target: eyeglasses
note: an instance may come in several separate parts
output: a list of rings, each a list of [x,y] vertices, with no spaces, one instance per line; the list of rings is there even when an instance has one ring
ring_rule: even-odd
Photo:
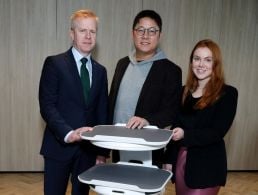
[[[158,31],[159,31],[161,30],[157,29],[154,27],[146,28],[140,27],[136,29],[134,29],[134,30],[138,36],[144,36],[146,31],[147,31],[147,35],[150,36],[155,36]]]

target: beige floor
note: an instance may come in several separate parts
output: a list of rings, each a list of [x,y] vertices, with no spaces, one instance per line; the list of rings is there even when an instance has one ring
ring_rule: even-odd
[[[13,173],[5,174],[7,173],[0,173],[0,195],[43,195],[43,173],[23,173],[19,174]],[[229,172],[228,176],[227,185],[221,189],[219,195],[258,195],[258,172]],[[175,195],[174,190],[174,186],[170,182],[167,186],[165,195]],[[70,184],[67,191],[67,195],[71,194],[70,193]],[[95,193],[91,192],[91,195],[95,195]]]

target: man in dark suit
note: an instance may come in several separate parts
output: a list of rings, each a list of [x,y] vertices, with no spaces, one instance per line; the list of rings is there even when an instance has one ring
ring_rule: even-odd
[[[91,10],[80,10],[71,15],[71,27],[70,34],[73,44],[71,48],[64,53],[54,56],[47,57],[44,64],[40,81],[39,94],[40,112],[46,124],[42,146],[40,153],[44,156],[44,193],[47,195],[65,195],[66,190],[69,178],[71,175],[72,189],[72,194],[77,195],[88,194],[89,189],[88,185],[79,182],[78,177],[80,173],[97,164],[105,162],[108,155],[107,151],[92,145],[90,142],[81,140],[80,133],[87,131],[91,131],[93,126],[107,123],[107,111],[108,93],[107,74],[105,68],[92,59],[91,52],[96,43],[97,23],[98,18]]]

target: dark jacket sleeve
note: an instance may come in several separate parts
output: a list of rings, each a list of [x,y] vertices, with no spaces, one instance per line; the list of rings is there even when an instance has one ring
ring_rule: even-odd
[[[58,99],[59,95],[58,92],[59,84],[59,80],[60,80],[58,71],[59,71],[57,67],[53,61],[53,58],[49,57],[45,60],[43,67],[42,73],[40,81],[39,93],[39,97],[40,111],[43,118],[47,124],[48,128],[53,131],[54,134],[59,141],[63,142],[64,138],[67,133],[73,129],[70,125],[68,125],[62,116],[57,108]]]

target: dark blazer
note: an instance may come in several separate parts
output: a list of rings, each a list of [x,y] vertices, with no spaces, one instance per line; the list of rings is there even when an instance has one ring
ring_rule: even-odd
[[[180,147],[183,146],[187,148],[187,152],[185,170],[185,181],[188,187],[193,188],[204,188],[225,185],[227,172],[227,162],[225,144],[223,139],[230,128],[236,113],[238,93],[235,87],[225,85],[221,97],[212,105],[200,110],[190,109],[192,103],[197,100],[190,95],[186,98],[184,106],[181,107],[176,126],[184,129],[184,139],[178,142],[171,142],[169,145],[166,153],[167,161],[173,164],[173,171],[175,174],[177,155]]]
[[[40,81],[39,94],[40,111],[42,116],[46,123],[43,141],[40,153],[45,156],[62,161],[69,160],[77,150],[83,149],[94,154],[104,155],[103,151],[86,141],[83,141],[79,143],[70,144],[64,143],[64,138],[69,131],[85,126],[93,126],[107,123],[108,90],[106,69],[101,65],[92,59],[92,85],[90,91],[89,99],[86,104],[84,99],[81,81],[72,52],[70,48],[67,52],[54,56],[47,57],[44,64]]]
[[[180,102],[180,93],[182,85],[182,73],[180,68],[172,62],[167,59],[163,59],[154,62],[151,68],[143,85],[136,107],[135,116],[142,117],[149,121],[150,124],[158,126],[159,128],[163,128],[169,125],[173,124],[176,113]],[[118,63],[114,74],[112,83],[109,95],[109,122],[112,123],[113,121],[114,109],[118,92],[122,78],[130,62],[128,57],[120,59]]]

